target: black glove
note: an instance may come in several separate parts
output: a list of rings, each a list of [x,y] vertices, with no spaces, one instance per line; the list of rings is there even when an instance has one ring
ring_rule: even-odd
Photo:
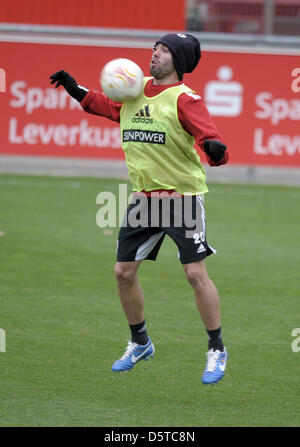
[[[57,88],[61,85],[64,87],[69,94],[71,96],[80,102],[86,95],[88,91],[88,90],[83,87],[78,85],[75,79],[65,71],[63,70],[62,70],[55,73],[50,76],[50,79],[52,79],[51,84],[55,84],[56,82],[55,88]]]
[[[219,162],[224,156],[225,152],[227,148],[224,144],[219,141],[215,140],[205,140],[204,143],[204,149],[205,153],[209,156],[211,160],[215,162]]]

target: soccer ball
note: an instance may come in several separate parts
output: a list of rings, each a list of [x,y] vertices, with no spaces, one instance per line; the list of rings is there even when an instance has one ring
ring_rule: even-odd
[[[128,59],[123,58],[120,58],[109,61],[103,68],[100,75],[100,82],[103,92],[111,99],[118,102],[123,102],[132,100],[136,98],[141,94],[143,87],[143,80],[144,76],[140,67],[134,62]]]

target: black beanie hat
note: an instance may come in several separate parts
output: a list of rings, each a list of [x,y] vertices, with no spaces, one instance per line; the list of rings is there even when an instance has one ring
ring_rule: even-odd
[[[178,74],[179,79],[182,80],[184,73],[189,73],[193,71],[196,67],[201,57],[201,52],[199,40],[190,34],[182,33],[177,34],[167,34],[163,36],[155,43],[154,48],[155,48],[157,44],[161,43],[167,46],[171,52],[175,68]]]

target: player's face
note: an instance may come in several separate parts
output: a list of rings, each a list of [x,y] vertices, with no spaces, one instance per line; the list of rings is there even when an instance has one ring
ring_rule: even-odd
[[[171,53],[167,46],[163,44],[159,43],[154,49],[150,63],[150,73],[155,79],[160,80],[165,78],[176,72],[173,62],[173,58]]]

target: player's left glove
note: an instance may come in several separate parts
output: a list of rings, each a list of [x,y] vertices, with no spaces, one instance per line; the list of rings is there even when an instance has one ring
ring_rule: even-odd
[[[205,152],[210,158],[212,160],[215,162],[219,162],[224,156],[225,152],[227,148],[224,144],[219,141],[215,140],[205,140],[204,143],[204,150]]]
[[[52,78],[51,84],[56,84],[54,88],[58,88],[61,84],[69,94],[69,95],[76,99],[79,102],[84,98],[88,91],[88,89],[78,85],[76,81],[70,74],[63,70],[61,70],[49,76],[51,80]]]

